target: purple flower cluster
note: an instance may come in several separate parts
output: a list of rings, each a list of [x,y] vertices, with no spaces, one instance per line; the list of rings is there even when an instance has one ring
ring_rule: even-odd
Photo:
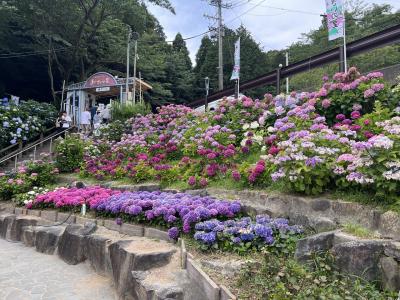
[[[290,227],[288,220],[281,218],[273,219],[266,215],[257,215],[255,221],[252,221],[250,217],[245,217],[238,220],[233,220],[221,221],[214,219],[198,223],[195,226],[195,231],[194,238],[203,245],[210,246],[214,245],[216,243],[225,248],[227,244],[231,247],[240,246],[241,244],[250,242],[252,246],[257,249],[264,246],[273,246],[276,240],[282,241],[290,236],[302,234],[302,228],[296,225]]]
[[[144,192],[125,192],[102,200],[91,206],[92,209],[102,212],[110,213],[114,215],[125,214],[135,217],[139,217],[149,222],[156,221],[168,226],[182,224],[182,232],[188,233],[194,224],[200,221],[218,217],[227,218],[232,218],[241,211],[241,205],[238,201],[233,202],[220,200],[210,197],[195,196],[183,193],[151,192],[142,191]],[[173,230],[170,235],[175,235],[177,230]]]

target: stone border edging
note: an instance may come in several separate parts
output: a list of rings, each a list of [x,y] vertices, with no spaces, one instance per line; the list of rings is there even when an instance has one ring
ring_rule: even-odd
[[[78,224],[83,225],[87,222],[93,222],[99,226],[103,226],[107,229],[131,236],[144,237],[152,239],[156,239],[166,241],[172,243],[177,243],[169,237],[167,232],[151,227],[140,225],[124,223],[121,225],[117,225],[114,221],[107,219],[99,219],[89,218],[73,215],[69,216],[69,214],[53,210],[43,210],[27,209],[19,207],[7,206],[0,203],[0,211],[11,213],[15,213],[17,215],[28,215],[42,218],[43,219],[48,222],[61,222],[66,221],[65,224]],[[179,237],[177,244],[179,245],[180,252],[181,268],[186,270],[190,280],[198,285],[210,300],[236,300],[236,297],[223,285],[220,286],[216,283],[205,273],[194,259],[193,255],[187,252],[184,240]]]

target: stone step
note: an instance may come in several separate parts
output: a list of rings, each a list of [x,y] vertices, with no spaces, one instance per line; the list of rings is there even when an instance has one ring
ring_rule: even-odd
[[[189,282],[186,276],[186,271],[180,269],[180,257],[178,253],[175,253],[168,264],[162,267],[157,268],[144,271],[132,271],[131,274],[133,278],[132,292],[137,299],[144,299],[148,300],[159,299],[177,299],[181,300],[186,299],[192,299],[194,298],[185,297],[185,288]]]
[[[132,239],[126,240],[121,240],[110,244],[109,249],[111,263],[113,276],[119,294],[125,296],[124,294],[133,290],[132,283],[132,271],[147,271],[151,269],[162,267],[169,263],[174,253],[177,252],[177,248],[163,241],[154,241],[146,238],[134,237]]]
[[[69,264],[77,264],[88,260],[97,273],[112,277],[118,294],[121,299],[134,299],[165,300],[170,299],[189,300],[199,300],[208,299],[197,283],[189,279],[187,271],[181,268],[181,256],[180,249],[175,245],[166,241],[139,236],[130,236],[98,226],[93,222],[87,222],[83,225],[77,224],[59,225],[32,215],[27,215],[20,208],[17,215],[1,211],[0,216],[0,237],[16,241],[22,241],[26,246],[35,247],[38,252],[49,254],[56,254],[63,260]]]

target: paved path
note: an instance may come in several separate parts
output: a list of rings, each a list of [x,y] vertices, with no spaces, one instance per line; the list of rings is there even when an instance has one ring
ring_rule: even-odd
[[[65,263],[57,255],[48,255],[36,252],[33,248],[27,247],[20,243],[14,243],[0,240],[0,300],[90,300],[112,300],[117,299],[110,279],[98,275],[85,263],[73,266]]]

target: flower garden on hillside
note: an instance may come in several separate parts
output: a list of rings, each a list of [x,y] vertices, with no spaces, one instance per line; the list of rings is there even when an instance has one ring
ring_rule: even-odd
[[[233,101],[224,100],[215,112],[200,114],[184,106],[172,105],[161,107],[157,113],[133,118],[129,122],[133,134],[124,134],[120,140],[111,141],[101,138],[89,143],[81,142],[82,156],[74,166],[64,163],[65,153],[59,151],[58,167],[62,170],[80,169],[83,176],[90,176],[99,180],[127,178],[133,182],[158,181],[165,185],[178,184],[194,188],[205,187],[212,183],[227,180],[239,187],[267,187],[278,184],[293,192],[316,195],[331,190],[362,191],[374,194],[376,198],[394,203],[399,199],[400,157],[399,129],[400,124],[398,91],[389,89],[382,80],[382,74],[375,72],[362,77],[355,68],[351,68],[348,74],[339,73],[335,75],[332,82],[325,82],[319,91],[311,93],[296,93],[274,96],[268,94],[261,100],[244,97]]]
[[[342,299],[351,292],[367,299],[385,299],[385,295],[374,286],[359,280],[354,281],[333,271],[328,263],[317,258],[312,268],[298,265],[293,258],[296,241],[306,233],[302,228],[282,218],[273,219],[266,215],[252,216],[244,215],[240,201],[219,200],[208,196],[198,196],[187,193],[149,192],[125,192],[95,185],[82,188],[48,187],[55,182],[54,174],[73,171],[96,182],[122,180],[126,183],[160,182],[162,186],[189,189],[205,188],[209,186],[243,188],[270,189],[308,195],[339,191],[350,194],[361,192],[368,195],[367,201],[379,201],[398,209],[400,205],[400,86],[392,89],[385,84],[380,73],[372,73],[362,77],[354,67],[347,74],[337,73],[331,82],[324,78],[325,82],[319,91],[311,93],[293,92],[289,95],[265,95],[262,100],[245,97],[234,100],[223,100],[214,112],[200,113],[181,105],[162,106],[155,114],[138,115],[124,123],[119,121],[105,127],[92,139],[82,139],[77,135],[71,135],[55,144],[55,163],[44,160],[26,163],[14,174],[0,174],[0,199],[13,201],[28,208],[55,209],[78,212],[85,203],[90,213],[100,218],[112,218],[119,224],[131,222],[168,229],[169,236],[173,239],[183,237],[203,251],[229,252],[252,258],[255,252],[262,253],[265,259],[256,269],[249,266],[248,273],[253,276],[242,275],[239,285],[259,286],[279,299],[296,294],[306,297],[325,295]]]

